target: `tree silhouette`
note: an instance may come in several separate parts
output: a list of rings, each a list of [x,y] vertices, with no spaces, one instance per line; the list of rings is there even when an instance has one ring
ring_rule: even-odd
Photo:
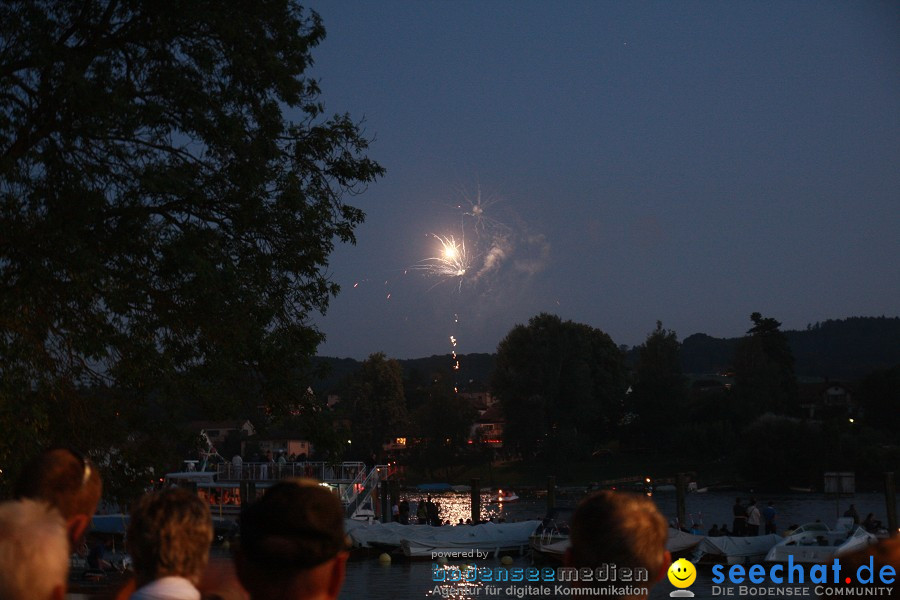
[[[73,444],[115,463],[108,476],[141,485],[145,466],[164,464],[165,439],[174,436],[171,421],[192,414],[215,418],[229,415],[244,402],[276,408],[300,402],[305,392],[304,368],[323,336],[307,320],[312,311],[324,311],[338,288],[325,273],[335,241],[351,242],[364,213],[343,201],[384,172],[363,154],[369,143],[348,115],[325,116],[317,81],[304,75],[325,32],[319,16],[286,1],[170,3],[100,0],[73,3],[25,0],[0,3],[0,417],[0,464],[7,465],[47,443]]]

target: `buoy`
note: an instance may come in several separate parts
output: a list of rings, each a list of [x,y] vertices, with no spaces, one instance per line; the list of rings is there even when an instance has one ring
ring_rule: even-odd
[[[391,556],[387,553],[383,553],[379,555],[378,559],[381,564],[385,565],[389,565],[392,561]]]
[[[506,565],[510,565],[514,562],[512,557],[508,555],[504,555],[501,559],[501,564]]]

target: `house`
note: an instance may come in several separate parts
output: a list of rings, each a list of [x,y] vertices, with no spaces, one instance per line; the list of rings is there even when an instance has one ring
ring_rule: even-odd
[[[490,392],[461,392],[456,395],[462,399],[467,400],[477,412],[479,415],[499,402]]]
[[[800,407],[810,419],[822,418],[830,416],[850,416],[855,414],[856,406],[853,400],[852,390],[848,384],[841,382],[834,382],[827,381],[818,383],[799,384]]]
[[[201,431],[205,431],[207,436],[211,443],[216,444],[224,443],[228,436],[232,432],[237,432],[241,438],[254,436],[256,433],[256,429],[249,420],[235,420],[231,421],[195,421],[190,424],[190,431],[196,431],[199,436]]]
[[[311,443],[300,436],[294,433],[286,431],[273,431],[262,438],[254,440],[261,454],[271,451],[274,457],[283,451],[286,457],[294,456],[296,460],[301,461],[307,460],[311,455],[313,448]],[[241,453],[245,457],[245,446],[242,442]]]
[[[500,404],[494,404],[480,415],[473,426],[470,435],[470,443],[484,444],[496,448],[502,448],[503,444],[503,435],[505,424],[505,419]]]
[[[414,445],[414,440],[406,437],[396,437],[389,439],[391,440],[382,445],[382,449],[386,452],[393,453],[406,451],[411,445]]]

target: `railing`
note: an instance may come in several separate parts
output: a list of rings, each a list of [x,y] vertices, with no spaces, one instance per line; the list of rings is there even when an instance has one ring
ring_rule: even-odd
[[[344,486],[340,493],[340,498],[342,503],[345,507],[351,504],[356,498],[365,488],[365,482],[371,477],[371,473],[367,473],[363,468],[348,486]]]
[[[357,511],[368,503],[371,509],[372,494],[379,486],[382,479],[386,479],[390,475],[391,469],[389,465],[376,465],[366,476],[361,482],[355,480],[352,485],[348,486],[341,498],[345,508],[345,514],[348,518],[352,518]]]
[[[332,483],[351,483],[366,473],[365,464],[361,462],[352,462],[332,463],[321,461],[305,461],[280,464],[276,462],[245,462],[239,465],[228,462],[217,464],[217,478],[219,482],[232,481],[267,481],[298,477],[306,477]]]

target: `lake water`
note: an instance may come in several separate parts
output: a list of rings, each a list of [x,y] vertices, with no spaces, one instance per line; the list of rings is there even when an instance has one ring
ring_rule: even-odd
[[[348,564],[347,577],[340,599],[345,600],[363,598],[382,600],[449,597],[468,600],[502,598],[546,599],[564,597],[575,597],[568,588],[560,589],[550,583],[520,583],[438,584],[432,581],[432,561],[409,561],[395,558],[391,565],[382,565],[375,559],[354,560]],[[831,526],[852,502],[863,519],[870,512],[884,522],[886,511],[884,494],[860,493],[837,503],[818,494],[760,494],[755,496],[762,507],[772,500],[778,513],[776,520],[780,532],[790,525],[820,520]],[[744,590],[738,586],[713,586],[711,570],[703,569],[690,589],[698,599],[751,597],[758,598],[817,598],[814,585],[793,586],[769,584],[749,585]],[[746,504],[748,494],[712,492],[704,494],[689,494],[686,498],[686,513],[692,516],[687,521],[702,522],[706,528],[714,524],[727,523],[730,529],[732,520],[731,507],[739,494]],[[518,503],[502,505],[482,503],[485,514],[517,521],[544,516],[546,498],[523,494]],[[456,522],[469,517],[469,494],[434,494],[442,509],[442,518]],[[653,498],[666,518],[674,518],[676,511],[675,493],[655,493]],[[650,599],[668,598],[674,588],[665,579],[650,590]],[[500,560],[493,558],[477,561],[451,561],[449,565],[460,566],[474,562],[479,567],[501,567]],[[574,506],[582,494],[566,495],[564,491],[557,495],[557,506]],[[533,567],[530,557],[515,557],[511,567]],[[400,495],[411,501],[413,515],[419,495]]]

